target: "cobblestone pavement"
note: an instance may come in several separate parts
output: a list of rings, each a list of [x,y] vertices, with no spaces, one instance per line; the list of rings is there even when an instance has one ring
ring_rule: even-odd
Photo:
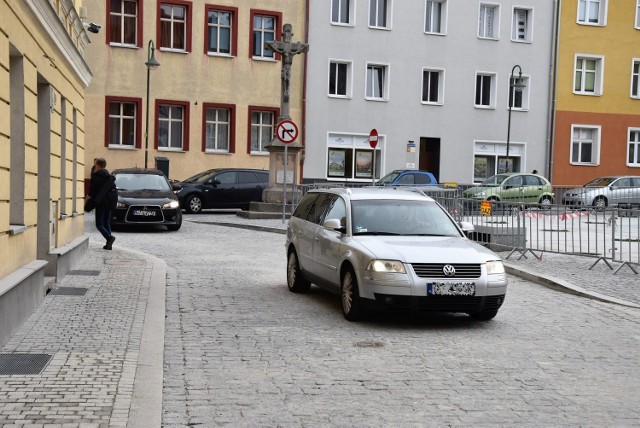
[[[395,426],[640,426],[638,331],[640,310],[626,304],[615,304],[559,292],[511,275],[507,299],[496,319],[478,323],[463,315],[408,316],[401,314],[377,313],[362,322],[350,323],[342,318],[339,299],[315,287],[306,295],[292,294],[286,289],[283,220],[244,220],[226,212],[186,216],[182,230],[172,233],[162,231],[118,232],[112,258],[127,248],[152,254],[167,263],[166,318],[164,333],[164,374],[161,418],[164,426]],[[134,352],[135,346],[125,349],[126,326],[96,331],[77,342],[80,354],[84,344],[112,336],[116,345],[88,347],[86,371],[76,371],[74,383],[53,372],[51,384],[36,375],[11,392],[16,377],[0,377],[0,391],[12,393],[14,407],[0,398],[0,417],[25,410],[46,414],[48,410],[19,400],[19,394],[28,395],[33,387],[83,400],[87,399],[75,385],[86,381],[88,391],[101,390],[108,407],[101,416],[96,408],[87,410],[86,422],[102,425],[120,423],[124,415],[111,416],[115,409],[134,408],[138,377],[133,384],[133,405],[114,406],[117,389],[107,379],[87,380],[109,371],[100,364],[111,363],[114,378],[126,383],[130,392],[131,372],[124,375],[126,364],[116,362]],[[12,338],[10,349],[45,350],[36,346],[40,341],[62,342],[53,359],[64,358],[76,333],[46,335],[46,329],[64,318],[65,309],[45,302],[40,317],[52,317],[48,323],[36,323]],[[554,262],[560,274],[575,269],[545,254],[542,262],[512,257],[509,263],[542,274]],[[98,325],[114,323],[124,313],[138,313],[144,293],[135,298],[124,291],[123,300],[137,300],[139,304],[121,302]],[[122,268],[111,273],[123,283],[134,270]],[[88,219],[87,230],[93,243],[102,241]],[[592,271],[576,268],[589,277],[608,268],[598,265]],[[92,351],[107,353],[91,361]]]

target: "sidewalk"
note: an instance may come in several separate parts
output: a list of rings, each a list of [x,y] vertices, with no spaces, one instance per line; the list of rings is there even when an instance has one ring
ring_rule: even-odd
[[[164,262],[148,255],[120,248],[116,251],[103,251],[100,244],[91,243],[79,270],[71,271],[44,299],[36,311],[1,350],[5,364],[0,366],[11,375],[0,375],[0,426],[32,424],[39,426],[128,426],[161,426],[165,299],[166,267]],[[38,361],[32,361],[34,356],[40,357]]]

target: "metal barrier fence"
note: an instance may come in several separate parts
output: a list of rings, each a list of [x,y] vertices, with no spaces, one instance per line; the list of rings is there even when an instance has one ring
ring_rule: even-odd
[[[559,204],[568,188],[554,188],[556,195],[555,204],[542,206],[514,203],[506,203],[494,201],[484,201],[484,208],[481,201],[462,198],[462,191],[469,186],[448,187],[429,187],[411,188],[431,197],[437,201],[459,222],[467,222],[473,224],[475,230],[469,234],[470,238],[498,252],[510,251],[508,257],[517,252],[521,255],[528,253],[540,258],[540,252],[551,252],[594,257],[608,264],[608,260],[623,263],[615,271],[629,264],[640,264],[640,205],[633,203],[601,208]],[[302,197],[309,189],[324,187],[353,187],[355,186],[328,183],[298,186],[298,194]],[[628,265],[637,274],[637,266]]]

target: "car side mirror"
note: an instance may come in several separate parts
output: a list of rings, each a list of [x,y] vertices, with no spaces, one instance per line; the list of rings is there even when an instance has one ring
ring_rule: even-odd
[[[182,189],[182,186],[181,185],[176,183],[172,183],[172,190],[174,191],[178,191]]]
[[[338,219],[328,219],[323,223],[323,227],[330,230],[334,230],[343,233],[345,232],[345,228],[342,225],[340,220]]]
[[[474,231],[475,229],[473,224],[469,222],[459,222],[458,224],[464,233],[469,233]]]

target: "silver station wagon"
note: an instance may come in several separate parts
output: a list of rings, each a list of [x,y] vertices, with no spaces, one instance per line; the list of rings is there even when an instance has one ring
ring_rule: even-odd
[[[477,320],[488,320],[495,317],[505,298],[508,283],[501,258],[488,249],[468,239],[463,232],[473,230],[473,225],[464,223],[458,225],[440,205],[428,196],[408,190],[384,188],[314,189],[304,196],[288,223],[286,244],[287,262],[287,283],[291,292],[307,292],[312,283],[340,295],[344,317],[349,320],[358,320],[368,305],[397,309],[467,313]]]

